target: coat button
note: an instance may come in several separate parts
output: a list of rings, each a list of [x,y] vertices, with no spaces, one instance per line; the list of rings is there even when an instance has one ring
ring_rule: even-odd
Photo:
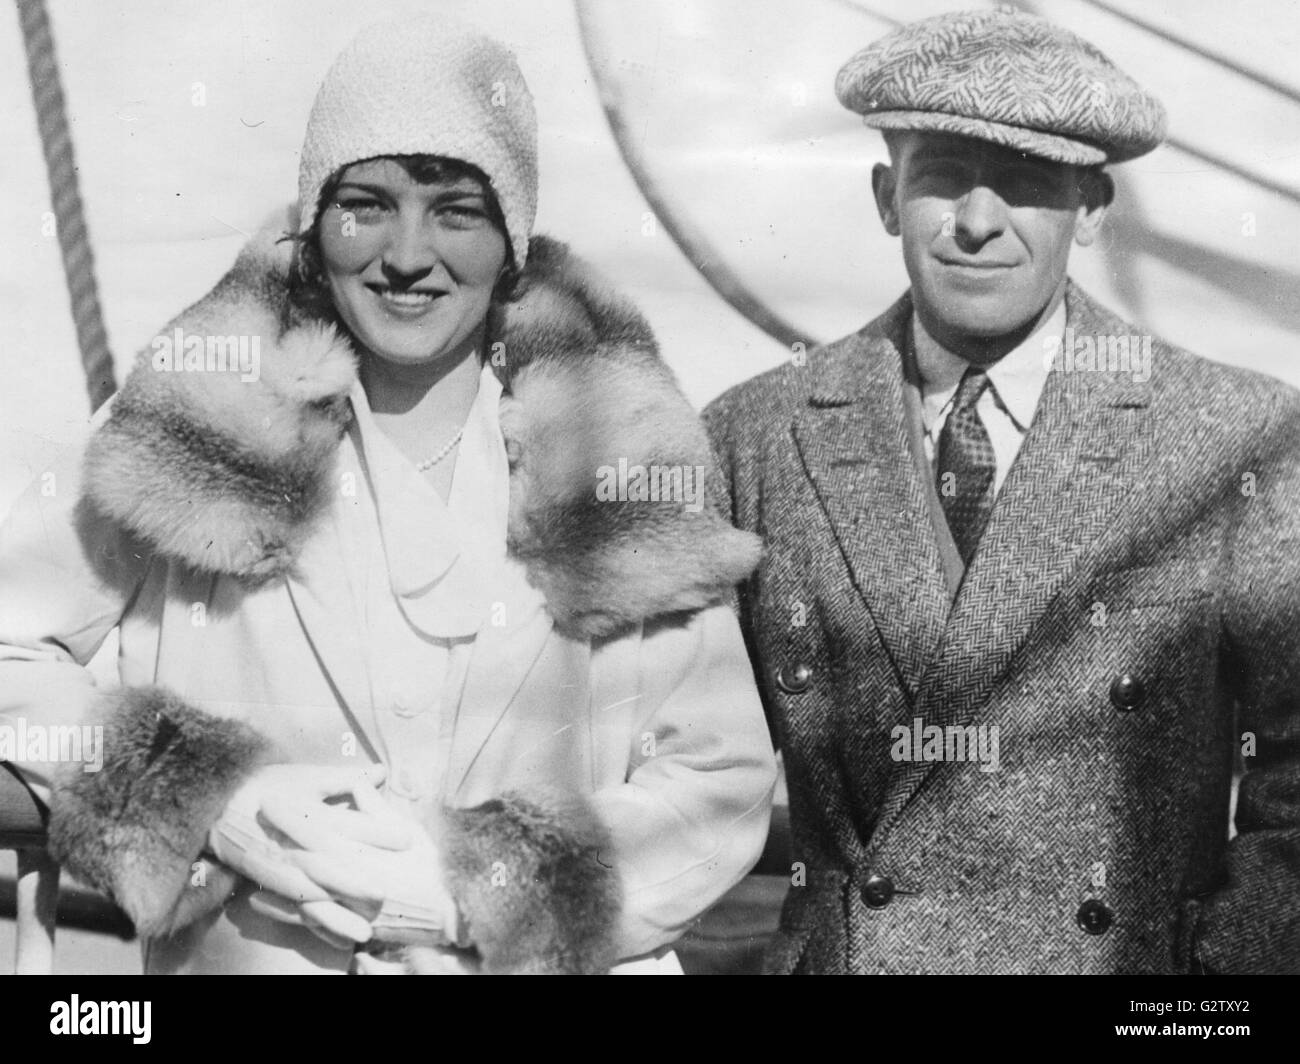
[[[1077,914],[1077,922],[1081,929],[1091,935],[1102,935],[1113,925],[1114,915],[1111,909],[1101,901],[1097,899],[1087,899],[1080,907]]]
[[[800,694],[807,690],[810,685],[812,676],[812,669],[804,663],[795,663],[791,665],[784,665],[779,668],[776,675],[776,681],[779,688],[787,694]]]
[[[894,886],[890,877],[873,872],[861,885],[860,891],[863,901],[872,908],[881,908],[887,905],[895,894]]]
[[[1145,700],[1146,694],[1143,683],[1136,677],[1128,673],[1124,673],[1115,678],[1110,688],[1109,697],[1114,707],[1118,710],[1125,712],[1133,711],[1141,707]]]

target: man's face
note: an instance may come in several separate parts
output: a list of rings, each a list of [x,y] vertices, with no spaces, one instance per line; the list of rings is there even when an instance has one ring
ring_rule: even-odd
[[[878,165],[872,179],[878,207],[887,231],[902,238],[904,258],[918,314],[930,335],[950,349],[981,348],[997,338],[1028,334],[1055,305],[1064,289],[1071,242],[1091,243],[1110,196],[1097,189],[1085,199],[1081,168],[1032,157],[978,140],[948,134],[911,132],[891,137],[891,166]],[[1090,178],[1108,189],[1108,178]]]

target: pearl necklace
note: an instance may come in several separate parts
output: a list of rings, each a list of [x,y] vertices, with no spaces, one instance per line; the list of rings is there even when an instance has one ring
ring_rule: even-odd
[[[422,473],[430,470],[447,457],[460,441],[465,431],[463,427],[433,456],[418,463],[416,469]]]

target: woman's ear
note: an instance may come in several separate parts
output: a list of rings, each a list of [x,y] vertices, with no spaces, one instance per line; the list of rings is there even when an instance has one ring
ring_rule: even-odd
[[[888,234],[895,237],[901,235],[895,196],[896,192],[896,174],[892,166],[877,162],[872,171],[872,184],[874,197],[883,226]]]
[[[1080,178],[1079,186],[1083,200],[1076,223],[1075,242],[1081,246],[1089,246],[1094,243],[1108,208],[1114,198],[1115,190],[1113,179],[1100,168],[1085,170]]]

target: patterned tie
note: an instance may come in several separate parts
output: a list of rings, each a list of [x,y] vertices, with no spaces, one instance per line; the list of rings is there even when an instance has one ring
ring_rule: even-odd
[[[990,383],[984,371],[972,366],[966,371],[957,390],[953,405],[939,437],[936,482],[943,511],[963,562],[968,566],[986,526],[994,503],[995,457],[990,438],[976,409],[977,402]]]

